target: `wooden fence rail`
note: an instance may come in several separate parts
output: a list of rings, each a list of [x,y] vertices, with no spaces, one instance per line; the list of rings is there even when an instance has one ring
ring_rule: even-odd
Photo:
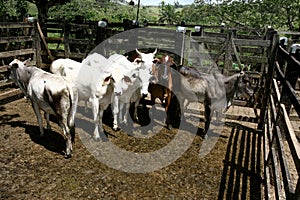
[[[290,120],[289,113],[291,106],[293,106],[299,119],[300,116],[300,99],[295,92],[295,83],[291,84],[296,79],[299,77],[299,72],[295,73],[291,76],[289,70],[293,71],[294,69],[288,66],[300,68],[300,64],[283,49],[279,45],[278,50],[278,57],[276,58],[284,59],[285,63],[280,60],[280,62],[276,61],[274,66],[274,78],[272,75],[271,90],[268,100],[268,106],[264,130],[264,148],[266,189],[265,193],[268,194],[265,199],[273,199],[274,197],[277,199],[300,199],[300,145]],[[283,67],[287,68],[284,74],[282,70]],[[284,66],[280,65],[279,63],[284,63]]]
[[[34,23],[16,22],[0,22],[0,28],[1,32],[0,33],[0,86],[1,90],[0,99],[0,103],[5,103],[20,97],[23,96],[20,91],[12,81],[8,79],[9,73],[8,64],[15,58],[23,59],[24,60],[30,58],[34,64],[41,64],[41,58],[39,54],[40,50],[40,39],[37,33],[36,25]]]

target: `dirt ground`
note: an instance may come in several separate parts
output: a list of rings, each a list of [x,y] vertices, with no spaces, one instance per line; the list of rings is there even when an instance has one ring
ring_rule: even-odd
[[[60,134],[61,130],[56,124],[52,123],[52,131],[46,131],[44,138],[39,136],[39,130],[36,118],[30,105],[26,99],[20,99],[0,107],[0,199],[226,199],[260,199],[262,195],[261,173],[260,168],[262,164],[260,157],[253,159],[249,153],[254,152],[260,155],[255,149],[261,145],[257,134],[247,135],[247,131],[254,133],[255,123],[250,122],[246,125],[227,121],[221,132],[214,136],[217,140],[211,151],[205,156],[199,157],[200,148],[204,140],[200,135],[196,135],[188,149],[175,161],[161,169],[144,173],[132,173],[112,168],[101,162],[93,155],[83,143],[84,137],[81,133],[84,129],[78,126],[72,158],[64,160],[63,153],[65,146],[63,138]],[[170,130],[163,128],[155,135],[148,138],[132,137],[121,130],[114,132],[109,126],[105,125],[108,140],[119,147],[132,152],[151,152],[161,148],[170,142],[176,135],[176,129]],[[236,107],[231,107],[229,112],[237,113],[246,118],[254,114],[252,110]],[[256,165],[250,163],[258,161]],[[242,139],[246,142],[238,142]],[[253,141],[257,146],[253,146]],[[244,129],[240,129],[243,125]]]

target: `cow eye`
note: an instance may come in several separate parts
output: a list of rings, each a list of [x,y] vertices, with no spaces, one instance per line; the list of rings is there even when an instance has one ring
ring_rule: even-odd
[[[126,83],[131,83],[132,82],[130,78],[128,76],[124,76],[124,78],[123,78]]]

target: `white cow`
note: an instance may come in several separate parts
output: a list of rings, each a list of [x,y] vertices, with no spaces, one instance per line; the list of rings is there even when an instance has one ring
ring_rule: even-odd
[[[140,59],[141,57],[142,63],[143,65],[150,70],[152,74],[153,74],[155,70],[155,66],[153,62],[155,61],[155,54],[157,53],[157,49],[152,53],[144,53],[140,52],[137,48],[136,51],[139,55]]]
[[[95,123],[95,127],[93,132],[93,136],[95,140],[99,140],[100,136],[99,132],[103,132],[103,126],[102,122],[103,110],[105,110],[107,106],[106,101],[108,98],[107,91],[111,91],[111,73],[105,70],[108,64],[108,60],[104,57],[98,53],[97,60],[91,57],[84,59],[81,63],[67,58],[65,59],[60,59],[53,61],[50,68],[51,72],[64,76],[66,76],[74,84],[78,91],[79,100],[85,101],[86,109],[88,100],[92,105],[93,119]]]
[[[41,136],[45,135],[44,134],[43,124],[41,115],[40,110],[44,111],[47,124],[47,128],[50,129],[49,114],[55,115],[58,119],[60,127],[63,129],[63,135],[66,142],[66,147],[65,158],[71,157],[72,149],[72,142],[74,139],[75,134],[74,119],[76,111],[77,103],[78,98],[76,88],[72,88],[70,85],[63,77],[52,74],[35,67],[26,67],[26,61],[22,62],[16,59],[9,64],[12,68],[12,77],[17,83],[20,87],[23,93],[30,99],[39,124],[40,132]]]
[[[50,67],[50,71],[55,74],[67,77],[75,84],[76,82],[77,77],[81,67],[81,62],[78,62],[74,60],[67,58],[59,58],[61,59],[54,60],[52,63]]]
[[[79,73],[82,63],[68,58],[61,58],[54,60],[51,64],[50,68],[50,72],[51,72],[58,75],[63,76],[70,80],[73,85],[75,85],[77,80],[78,73]],[[87,113],[87,102],[89,101],[85,101],[86,111]]]
[[[112,54],[108,59],[112,62],[109,67],[113,75],[115,81],[114,75],[120,73],[119,80],[115,82],[114,95],[114,99],[112,108],[113,116],[114,116],[113,129],[116,130],[118,129],[118,114],[119,116],[119,121],[127,124],[127,119],[130,103],[135,103],[134,116],[135,120],[137,120],[137,107],[139,103],[140,98],[144,95],[144,96],[148,94],[148,88],[151,77],[152,77],[151,72],[149,69],[136,60],[132,64],[125,56],[118,54]],[[125,106],[125,113],[126,114],[122,115],[122,111]]]
[[[112,89],[111,80],[111,73],[107,70],[108,60],[104,57],[100,55],[97,60],[91,59],[88,57],[82,61],[82,65],[79,71],[76,82],[76,86],[78,90],[79,100],[88,101],[92,104],[93,119],[95,123],[95,127],[94,131],[93,136],[95,140],[100,140],[99,129],[100,127],[100,132],[103,132],[103,126],[102,122],[103,112],[107,107],[109,105],[106,101],[111,101],[111,93]]]

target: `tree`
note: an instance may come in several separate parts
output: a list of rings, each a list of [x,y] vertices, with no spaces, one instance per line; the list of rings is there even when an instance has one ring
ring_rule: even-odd
[[[23,19],[23,18],[28,11],[28,2],[27,2],[23,0],[16,0],[16,11],[18,15],[19,19]]]
[[[165,4],[163,1],[161,4],[161,9],[160,13],[159,22],[163,23],[164,22],[169,23],[167,24],[172,24],[178,20],[178,17],[179,13],[175,11],[175,6],[174,6],[170,4],[165,5]]]
[[[42,31],[45,36],[47,36],[47,27],[46,25],[48,16],[48,12],[50,8],[56,5],[62,5],[70,1],[71,0],[27,0],[30,2],[35,4],[38,10],[38,20],[41,26]]]

